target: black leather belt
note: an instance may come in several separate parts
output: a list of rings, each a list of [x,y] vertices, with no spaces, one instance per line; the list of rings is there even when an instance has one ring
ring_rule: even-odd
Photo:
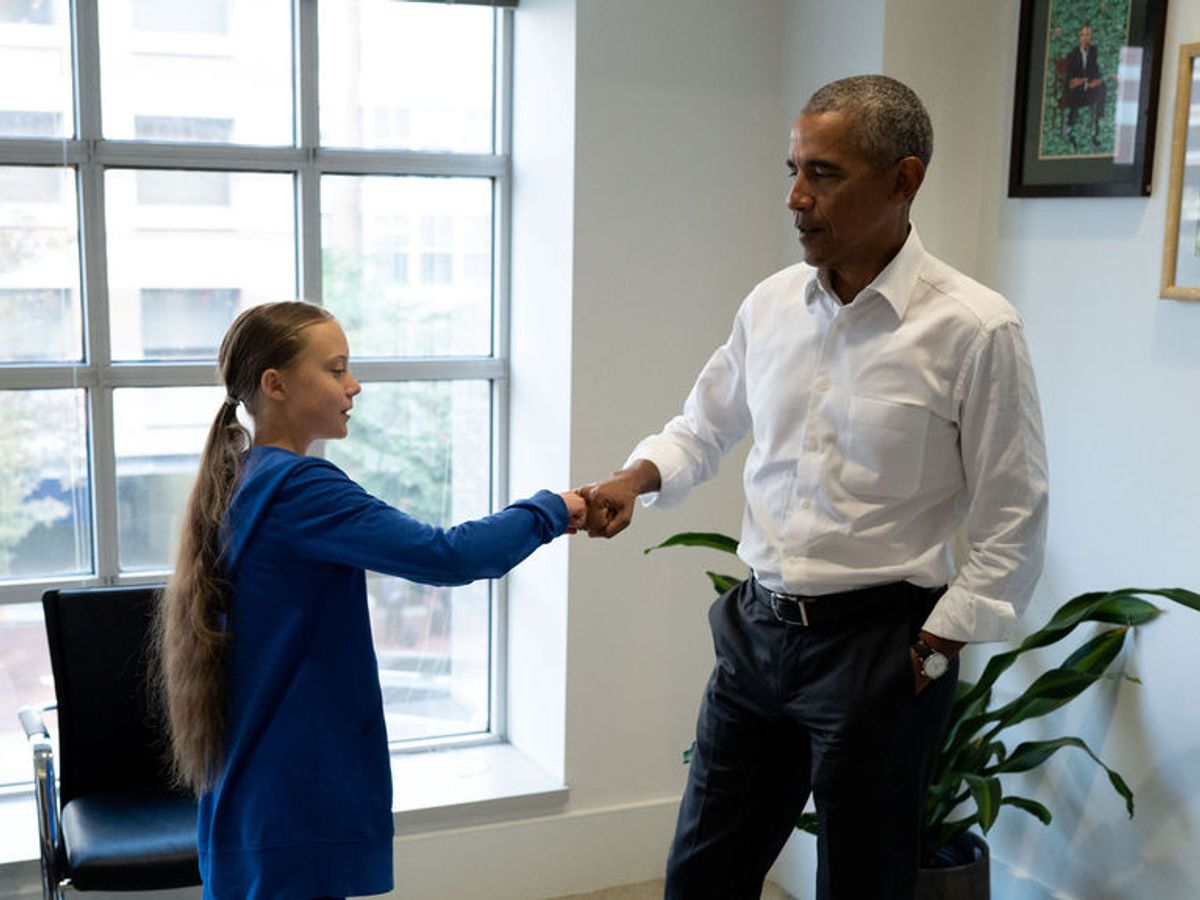
[[[787,624],[803,627],[816,627],[870,616],[886,610],[907,609],[916,592],[924,594],[926,590],[904,582],[894,582],[825,595],[810,596],[772,591],[762,586],[755,578],[751,578],[752,588],[757,599],[769,606],[778,620]]]

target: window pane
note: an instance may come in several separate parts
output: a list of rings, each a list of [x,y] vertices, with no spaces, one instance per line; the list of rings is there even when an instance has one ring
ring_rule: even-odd
[[[360,357],[468,355],[485,356],[491,352],[492,319],[491,260],[492,184],[488,178],[446,178],[326,176],[322,181],[323,296],[325,305],[339,317],[349,337],[353,354]]]
[[[423,521],[445,526],[487,514],[490,503],[490,385],[485,382],[414,382],[401,384],[367,383],[356,401],[349,439],[326,442],[327,456],[372,493]],[[489,719],[490,588],[486,581],[459,588],[436,588],[371,573],[368,588],[390,738],[396,740],[486,731]]]
[[[99,4],[104,136],[117,139],[180,140],[245,144],[287,145],[293,143],[292,38],[291,4],[288,0],[135,0],[132,11],[124,4]],[[204,127],[204,123],[229,123],[219,128]]]
[[[32,779],[32,754],[15,712],[22,705],[39,706],[56,700],[40,602],[0,606],[0,708],[10,713],[0,718],[0,785],[27,783]],[[56,714],[52,712],[44,715],[55,745],[57,759],[57,727]]]
[[[228,34],[230,27],[230,0],[133,0],[133,26],[136,30],[196,32],[218,34]]]
[[[491,152],[493,142],[494,14],[487,7],[395,2],[391,0],[323,0],[319,5],[321,143],[335,146],[471,152]]]
[[[0,581],[84,574],[92,572],[90,488],[87,461],[87,420],[85,392],[81,390],[0,391],[0,474]]]
[[[208,430],[225,396],[221,387],[200,387],[115,390],[113,396],[117,487],[119,562],[122,572],[167,570],[173,565],[184,506],[194,480]]]
[[[56,18],[56,12],[54,0],[0,0],[0,23],[17,23],[52,24]]]
[[[296,297],[295,204],[292,175],[259,173],[109,170],[105,183],[111,328],[114,360],[214,358],[224,331],[240,309],[265,301]]]
[[[0,166],[0,323],[0,363],[75,361],[82,359],[82,332],[79,288],[78,224],[73,170],[63,168]]]
[[[0,0],[0,137],[56,138],[73,136],[73,74],[70,41],[68,0]]]

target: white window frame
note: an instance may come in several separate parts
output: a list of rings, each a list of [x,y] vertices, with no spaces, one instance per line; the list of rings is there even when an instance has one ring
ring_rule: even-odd
[[[0,605],[35,602],[49,588],[146,583],[164,580],[168,571],[120,573],[118,561],[118,522],[112,391],[122,388],[175,387],[220,384],[212,362],[115,362],[111,359],[105,247],[104,176],[106,169],[175,169],[292,174],[296,192],[298,285],[302,297],[322,303],[320,183],[322,175],[465,176],[490,178],[493,185],[493,348],[491,356],[357,361],[354,374],[362,383],[434,380],[487,380],[492,392],[492,505],[499,509],[508,497],[509,269],[511,202],[512,0],[456,0],[495,8],[494,152],[480,154],[369,150],[323,149],[319,144],[317,61],[318,0],[292,0],[296,134],[294,146],[269,147],[172,144],[102,138],[98,0],[74,0],[69,4],[75,50],[76,137],[61,140],[0,138],[0,165],[43,165],[72,168],[77,172],[85,362],[0,366],[0,389],[85,389],[87,394],[89,466],[94,572],[89,575],[0,582]],[[394,750],[499,742],[505,738],[506,591],[502,580],[491,591],[491,660],[489,732],[393,745]]]

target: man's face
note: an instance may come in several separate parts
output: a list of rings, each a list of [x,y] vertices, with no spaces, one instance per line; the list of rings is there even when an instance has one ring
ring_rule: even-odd
[[[850,112],[803,113],[792,127],[788,165],[793,181],[786,203],[793,214],[807,263],[853,281],[862,272],[872,278],[896,249],[897,214],[905,215],[894,199],[895,165],[878,171],[852,138]]]
[[[1079,35],[1080,46],[1086,49],[1090,44],[1092,37],[1092,27],[1084,25],[1080,30]]]

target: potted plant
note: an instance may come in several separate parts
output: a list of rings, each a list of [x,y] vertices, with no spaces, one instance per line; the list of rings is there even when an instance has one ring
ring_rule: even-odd
[[[977,682],[960,681],[946,732],[922,811],[923,857],[917,896],[921,900],[985,900],[989,895],[987,844],[974,828],[986,835],[1004,806],[1020,810],[1048,825],[1053,819],[1050,810],[1040,802],[1005,792],[1002,776],[1034,770],[1063,748],[1076,748],[1104,770],[1131,818],[1134,811],[1133,793],[1121,776],[1106,765],[1081,738],[1071,736],[1021,742],[1010,750],[1002,735],[1009,728],[1059,709],[1103,677],[1133,678],[1110,670],[1131,628],[1150,622],[1162,611],[1142,597],[1152,594],[1200,611],[1200,595],[1184,589],[1131,589],[1085,593],[1062,604],[1047,623],[1012,648],[996,653],[988,660]],[[1042,673],[1016,698],[1001,704],[993,704],[992,689],[998,679],[1023,654],[1062,641],[1085,621],[1101,625],[1059,665]],[[684,532],[644,551],[676,546],[699,546],[734,554],[738,541],[722,533]],[[743,579],[710,571],[707,575],[719,594],[731,589]],[[796,827],[815,834],[815,814],[804,813]]]

